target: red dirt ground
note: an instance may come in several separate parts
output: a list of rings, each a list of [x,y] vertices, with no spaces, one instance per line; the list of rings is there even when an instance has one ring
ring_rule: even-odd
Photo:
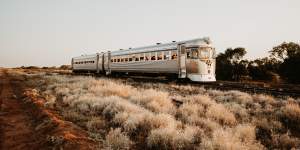
[[[62,120],[60,116],[53,111],[44,108],[43,100],[33,95],[30,90],[26,90],[26,87],[22,84],[22,80],[15,79],[7,75],[6,70],[0,69],[0,149],[6,150],[15,149],[19,150],[30,149],[93,149],[97,148],[97,143],[90,139],[88,137],[87,133],[75,125],[70,122]]]

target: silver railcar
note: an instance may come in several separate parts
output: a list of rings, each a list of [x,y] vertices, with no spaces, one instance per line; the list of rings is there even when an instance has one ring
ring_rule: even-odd
[[[163,44],[156,44],[156,45],[130,49],[104,52],[95,54],[76,57],[72,58],[72,68],[73,72],[87,72],[104,73],[108,75],[112,73],[138,73],[171,74],[175,74],[179,78],[188,78],[193,81],[204,82],[209,82],[216,81],[215,74],[215,66],[216,62],[215,57],[215,50],[212,46],[210,40],[207,38],[201,38],[185,41],[174,42]]]

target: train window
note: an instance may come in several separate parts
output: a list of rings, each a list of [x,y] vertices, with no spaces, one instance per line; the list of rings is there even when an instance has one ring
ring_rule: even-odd
[[[162,60],[162,52],[157,52],[157,60]]]
[[[164,51],[163,54],[163,59],[165,60],[169,60],[170,56],[169,58],[169,51]]]
[[[117,62],[120,62],[120,59],[118,57]]]
[[[171,51],[172,59],[177,59],[177,52],[178,51],[175,50]]]
[[[200,51],[200,56],[198,57],[203,58],[208,58],[209,56],[209,49],[205,48],[201,48]]]
[[[121,62],[124,62],[124,58],[121,58]]]
[[[125,58],[125,62],[129,61],[128,60],[128,58]]]
[[[140,61],[144,61],[144,54],[140,54]]]
[[[139,54],[135,54],[135,61],[139,61]]]
[[[152,52],[151,55],[151,60],[156,60],[156,52]]]
[[[145,60],[148,61],[150,60],[151,54],[152,53],[146,53],[145,56]]]
[[[186,49],[187,58],[191,58],[191,49]]]
[[[113,62],[113,59],[111,59],[111,62]]]
[[[129,59],[130,63],[132,60],[131,56]]]
[[[191,51],[191,58],[196,59],[198,58],[198,49],[196,48],[192,48]]]

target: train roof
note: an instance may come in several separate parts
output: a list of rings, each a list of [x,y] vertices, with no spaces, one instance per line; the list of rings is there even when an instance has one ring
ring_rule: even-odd
[[[97,56],[97,53],[95,54],[83,55],[75,57],[72,58],[74,59],[85,59],[95,57]]]
[[[163,50],[176,49],[177,45],[180,44],[184,44],[188,46],[200,46],[198,45],[207,46],[211,46],[211,42],[209,38],[207,37],[203,37],[205,38],[199,38],[190,40],[174,42],[169,43],[159,44],[148,46],[134,48],[128,49],[111,51],[111,55],[113,56],[120,55],[132,54],[136,53],[149,52],[159,50]],[[95,57],[98,53],[94,54],[88,55],[77,56],[79,57],[74,57],[74,59],[84,59],[88,58]],[[107,53],[106,51],[105,53]]]
[[[176,48],[178,44],[185,44],[188,46],[197,46],[201,45],[210,46],[211,42],[209,38],[207,37],[203,37],[205,38],[199,38],[190,40],[174,42],[161,44],[154,45],[142,47],[133,48],[129,49],[113,51],[111,51],[112,56],[113,55],[122,55],[129,54],[152,51],[159,50],[163,50],[172,49]]]

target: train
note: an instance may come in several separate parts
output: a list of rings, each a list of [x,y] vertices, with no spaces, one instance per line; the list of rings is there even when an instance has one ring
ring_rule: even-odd
[[[163,75],[175,77],[179,79],[188,79],[197,82],[212,82],[216,81],[215,71],[216,67],[216,52],[209,37],[205,37],[183,41],[173,41],[169,43],[157,43],[154,45],[142,47],[124,49],[102,52],[90,55],[82,55],[77,57],[73,57],[71,61],[71,65],[73,73],[91,73],[108,75],[119,74],[119,75],[126,74],[145,74]]]

